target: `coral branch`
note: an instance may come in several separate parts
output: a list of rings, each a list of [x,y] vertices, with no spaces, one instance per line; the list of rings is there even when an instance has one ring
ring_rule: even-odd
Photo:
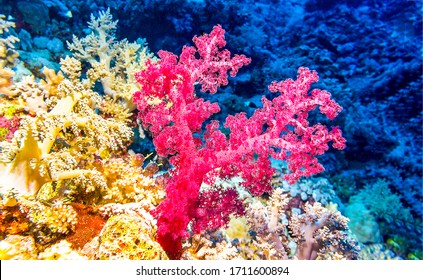
[[[274,171],[270,164],[270,157],[288,162],[288,166],[291,171],[285,178],[291,182],[295,182],[302,176],[309,176],[325,170],[315,157],[324,153],[328,148],[328,142],[332,141],[335,148],[342,149],[345,143],[340,131],[336,128],[329,132],[327,128],[319,123],[310,127],[307,118],[309,112],[320,106],[320,111],[332,120],[342,108],[330,98],[330,94],[326,91],[314,90],[309,94],[310,85],[318,80],[317,73],[306,68],[299,68],[297,80],[288,80],[278,83],[274,82],[268,89],[281,94],[272,100],[262,99],[264,107],[259,109],[249,118],[243,113],[228,117],[224,126],[231,131],[228,139],[219,129],[219,122],[213,121],[207,125],[203,141],[195,135],[201,131],[202,124],[213,114],[220,111],[219,106],[200,99],[195,94],[194,84],[202,84],[202,91],[216,92],[217,88],[228,83],[228,70],[233,77],[241,67],[249,63],[250,59],[242,55],[231,56],[229,50],[225,49],[224,31],[221,26],[215,26],[210,33],[193,39],[195,47],[184,47],[180,56],[164,51],[159,52],[160,62],[147,62],[146,69],[136,73],[136,78],[142,89],[134,94],[133,99],[140,111],[139,116],[144,127],[152,133],[153,141],[160,156],[169,156],[174,169],[170,172],[171,176],[167,181],[166,198],[153,213],[158,220],[157,239],[171,258],[180,258],[182,251],[182,241],[188,237],[187,227],[190,222],[195,233],[200,233],[207,229],[214,230],[226,224],[229,220],[229,215],[233,213],[239,215],[243,213],[243,208],[236,191],[229,189],[213,188],[200,192],[200,187],[204,182],[213,187],[216,177],[227,178],[239,176],[244,180],[242,184],[250,193],[257,196],[272,191],[270,183]]]

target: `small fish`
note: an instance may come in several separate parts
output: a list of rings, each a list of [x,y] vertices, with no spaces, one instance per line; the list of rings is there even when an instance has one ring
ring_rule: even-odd
[[[65,12],[63,11],[61,11],[60,10],[59,15],[66,18],[72,18],[72,16],[73,16],[71,11],[69,10]]]

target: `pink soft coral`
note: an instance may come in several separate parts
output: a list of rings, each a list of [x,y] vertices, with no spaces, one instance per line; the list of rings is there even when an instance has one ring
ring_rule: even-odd
[[[0,115],[0,141],[4,141],[5,140],[9,142],[12,140],[14,134],[19,127],[20,123],[20,119],[16,116],[14,116],[10,119],[2,115]]]
[[[338,127],[329,132],[322,124],[310,126],[307,120],[308,112],[320,106],[320,111],[331,119],[335,117],[342,108],[330,98],[330,94],[326,91],[314,90],[309,94],[310,85],[318,79],[316,72],[300,67],[297,80],[289,80],[279,83],[273,82],[269,89],[274,92],[280,92],[279,96],[270,101],[263,97],[263,108],[259,109],[249,118],[243,113],[228,117],[224,126],[231,131],[228,138],[219,129],[219,124],[216,120],[207,125],[203,140],[196,136],[204,122],[213,114],[220,111],[219,105],[197,98],[194,87],[197,83],[202,85],[201,90],[214,94],[219,86],[228,84],[228,70],[233,77],[243,65],[250,63],[250,59],[242,55],[231,56],[229,51],[221,48],[225,46],[224,31],[220,26],[215,26],[210,34],[194,38],[195,47],[184,47],[180,57],[165,51],[159,51],[160,62],[154,63],[149,61],[145,70],[136,74],[136,78],[142,89],[135,93],[133,99],[140,111],[139,116],[144,127],[151,132],[159,156],[170,156],[170,162],[174,167],[167,182],[166,198],[153,213],[158,221],[157,239],[171,258],[180,258],[183,239],[188,237],[187,227],[190,222],[195,233],[210,229],[216,229],[226,224],[230,213],[243,214],[243,209],[235,189],[212,189],[200,192],[201,183],[213,184],[216,177],[227,178],[238,176],[243,178],[243,186],[251,193],[257,196],[272,191],[270,183],[273,172],[270,162],[270,157],[287,161],[291,173],[286,176],[287,181],[294,182],[302,176],[308,176],[323,171],[323,166],[318,163],[316,156],[324,153],[328,148],[328,142],[333,141],[333,146],[338,149],[344,149],[345,141]]]

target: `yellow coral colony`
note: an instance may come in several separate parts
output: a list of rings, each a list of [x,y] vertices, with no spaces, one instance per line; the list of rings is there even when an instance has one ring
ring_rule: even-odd
[[[94,168],[86,168],[86,162],[98,157],[105,158],[125,152],[133,135],[131,128],[127,126],[129,114],[134,107],[130,97],[136,86],[132,74],[138,69],[142,69],[147,58],[151,57],[146,48],[135,43],[131,44],[126,41],[115,42],[113,35],[117,22],[112,20],[110,12],[101,12],[98,20],[92,16],[89,25],[93,32],[84,39],[73,38],[73,43],[68,43],[70,50],[74,51],[76,58],[70,57],[61,60],[61,71],[57,74],[50,69],[44,68],[45,80],[38,82],[32,77],[25,77],[20,82],[13,83],[13,71],[7,68],[0,68],[0,86],[2,103],[14,104],[21,107],[25,113],[20,116],[20,125],[11,142],[4,141],[0,143],[0,183],[4,190],[13,188],[24,194],[36,194],[40,187],[47,182],[71,179],[80,185],[84,185],[91,190],[98,187],[106,189],[106,179]],[[80,59],[88,61],[92,67],[86,73],[87,79],[81,79],[82,68]],[[106,97],[101,96],[92,90],[97,79],[101,81]],[[10,38],[0,40],[0,46],[10,47],[17,39]],[[5,30],[14,25],[1,19],[0,30]]]
[[[0,177],[1,183],[6,189],[14,188],[23,193],[35,194],[42,185],[47,182],[80,177],[81,180],[89,180],[99,184],[103,183],[97,171],[81,169],[77,167],[82,160],[88,160],[101,151],[107,150],[111,153],[116,153],[124,150],[133,135],[131,129],[123,123],[110,119],[105,119],[95,113],[94,109],[101,97],[90,89],[85,87],[79,79],[64,79],[57,87],[53,86],[46,87],[53,91],[52,99],[48,93],[37,100],[47,109],[37,111],[35,117],[28,115],[22,117],[20,126],[11,142],[2,142],[0,146],[2,150],[0,170]]]
[[[145,230],[151,233],[140,237],[144,245],[135,252],[131,251],[132,241],[138,242],[136,238],[128,241],[126,249],[122,250],[122,257],[150,259],[167,257],[154,238],[155,220],[146,213],[156,207],[165,196],[163,185],[152,176],[159,169],[153,164],[143,169],[144,157],[126,152],[133,136],[129,119],[135,107],[131,100],[132,93],[138,89],[132,74],[144,67],[146,60],[153,57],[144,45],[123,41],[115,42],[114,33],[116,25],[108,11],[100,14],[99,19],[92,16],[89,25],[93,32],[84,39],[75,38],[68,45],[74,56],[60,60],[61,71],[57,73],[45,67],[43,71],[44,80],[38,80],[32,76],[24,76],[20,81],[14,80],[13,66],[17,55],[12,44],[19,39],[12,36],[0,40],[0,112],[5,112],[9,106],[19,119],[19,126],[11,141],[0,141],[0,207],[18,207],[28,225],[24,232],[30,236],[10,235],[0,242],[0,259],[73,259],[86,258],[81,251],[74,251],[70,243],[62,239],[78,231],[79,215],[69,201],[91,205],[103,203],[102,209],[115,209],[105,216],[123,217],[120,210],[137,208],[135,225],[149,223]],[[100,238],[99,249],[95,254],[98,258],[113,258],[106,253],[114,243],[112,232],[104,230]],[[0,35],[15,25],[0,18]],[[93,91],[94,85],[99,80],[103,88],[104,96]],[[87,61],[92,66],[83,74],[81,61]],[[23,245],[31,252],[22,252],[18,249]],[[133,236],[137,237],[139,228],[134,228]],[[106,237],[112,238],[107,242]]]

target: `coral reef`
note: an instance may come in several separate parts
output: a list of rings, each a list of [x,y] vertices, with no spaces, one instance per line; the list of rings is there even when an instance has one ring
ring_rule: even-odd
[[[347,220],[337,211],[332,211],[322,207],[318,202],[313,205],[307,204],[295,214],[287,208],[291,197],[280,188],[275,190],[270,198],[257,198],[244,193],[245,216],[229,223],[225,229],[212,232],[208,231],[202,234],[194,234],[184,244],[181,259],[201,260],[226,259],[263,260],[298,259],[357,259],[360,251],[358,244],[348,231]],[[235,232],[243,238],[231,238],[231,232]]]
[[[82,62],[74,57],[67,57],[61,60],[61,71],[57,73],[51,69],[44,67],[42,80],[30,75],[14,80],[15,73],[9,67],[14,65],[5,64],[2,68],[1,101],[1,155],[0,159],[1,211],[1,235],[4,240],[4,258],[74,259],[97,258],[98,254],[90,254],[89,248],[98,238],[108,219],[95,205],[111,202],[124,205],[130,202],[137,203],[144,209],[153,210],[164,197],[163,184],[159,177],[152,178],[159,169],[153,162],[144,167],[144,156],[126,152],[133,136],[130,117],[129,99],[118,95],[106,97],[94,91],[96,80],[107,77],[123,94],[123,88],[137,85],[124,77],[125,72],[131,78],[130,68],[135,62],[137,70],[142,69],[142,60],[146,57],[152,58],[145,47],[138,53],[140,46],[123,41],[113,45],[107,55],[101,57],[114,65],[113,69],[103,69],[94,63],[84,76]],[[99,30],[88,39],[74,39],[73,45],[69,44],[71,49],[77,52],[76,57],[82,59],[81,54],[88,51],[92,42],[103,42],[105,48],[112,44],[111,31],[105,27],[111,19],[109,13],[104,13],[97,19],[93,17],[90,26]],[[22,242],[29,243],[37,245],[32,256],[25,256],[13,247]],[[16,40],[9,36],[0,42],[4,46],[12,49]],[[13,23],[5,22],[2,17],[2,30],[13,27]],[[109,38],[104,42],[100,38],[107,30]],[[28,239],[23,239],[16,234],[28,235]],[[113,51],[115,60],[110,60]],[[9,240],[10,235],[17,238]],[[156,256],[142,255],[147,258]]]
[[[123,153],[131,140],[132,134],[131,128],[127,126],[129,113],[125,108],[116,108],[121,97],[116,95],[111,99],[106,99],[92,90],[97,79],[103,78],[120,87],[131,85],[130,81],[122,80],[119,71],[129,71],[130,65],[136,64],[140,69],[141,61],[146,54],[146,49],[138,53],[139,45],[130,45],[125,41],[113,44],[112,32],[116,23],[111,22],[110,14],[106,12],[97,19],[93,17],[89,26],[97,31],[88,38],[82,39],[74,38],[74,43],[69,45],[70,49],[75,51],[77,58],[94,60],[94,56],[100,51],[101,57],[99,62],[91,61],[92,67],[87,72],[87,78],[82,79],[82,61],[69,57],[61,60],[61,68],[66,77],[60,72],[56,74],[50,69],[44,69],[45,81],[36,82],[33,77],[27,77],[18,83],[7,84],[7,91],[4,92],[10,103],[22,104],[26,114],[20,117],[20,125],[13,138],[8,143],[2,142],[2,163],[0,167],[1,183],[4,187],[13,187],[25,194],[36,194],[42,185],[54,181],[70,180],[73,185],[85,186],[87,193],[106,188],[106,183],[97,170],[85,168],[85,161],[91,161],[97,156],[106,158],[116,153]],[[116,60],[114,70],[98,64],[111,63],[112,58]],[[103,54],[104,50],[93,50],[95,43],[110,51]],[[103,115],[96,114],[96,110],[103,110]],[[104,86],[113,87],[104,81]]]
[[[199,196],[199,188],[203,182],[212,183],[216,177],[227,178],[241,176],[244,181],[242,185],[254,195],[260,195],[264,192],[271,192],[270,181],[274,170],[270,165],[270,158],[287,161],[290,172],[284,176],[288,182],[293,183],[303,176],[310,176],[325,170],[316,157],[328,150],[328,143],[332,142],[334,148],[342,150],[345,146],[345,141],[339,128],[335,127],[329,131],[326,126],[319,124],[309,126],[308,113],[318,107],[321,113],[331,119],[335,118],[342,109],[331,97],[329,92],[317,89],[309,91],[311,84],[318,81],[317,73],[306,68],[299,68],[297,80],[290,79],[280,82],[273,82],[269,87],[269,91],[281,94],[271,100],[262,97],[263,108],[257,109],[249,119],[244,112],[227,118],[224,127],[231,131],[228,138],[219,129],[220,125],[216,120],[207,125],[204,134],[204,143],[194,135],[200,133],[202,124],[212,115],[220,111],[219,105],[195,96],[195,84],[200,84],[202,92],[215,93],[219,87],[228,84],[228,72],[234,77],[240,68],[251,61],[243,55],[231,55],[228,49],[222,49],[226,44],[222,27],[218,25],[208,34],[193,38],[194,46],[185,46],[180,56],[164,51],[159,52],[160,61],[156,63],[148,61],[145,69],[135,75],[143,90],[134,93],[134,100],[140,112],[139,117],[144,128],[151,132],[158,156],[170,156],[170,163],[175,167],[166,183],[166,198],[155,211],[155,215],[158,219],[158,241],[172,258],[179,258],[183,239],[187,236],[186,229],[188,224],[192,219],[194,231],[200,233],[205,230],[214,230],[226,224],[230,213],[242,214],[242,207],[237,198],[237,194],[231,189],[223,190],[219,189],[206,191]]]
[[[10,1],[0,0],[0,259],[188,259],[192,260],[355,259],[423,259],[422,187],[422,118],[421,1],[402,1],[394,3],[367,0],[359,1],[290,0],[284,1],[246,0],[239,1],[201,0],[197,1],[23,0]],[[193,42],[175,54],[194,36]],[[334,153],[328,144],[343,151]],[[332,89],[330,93],[316,88]]]

